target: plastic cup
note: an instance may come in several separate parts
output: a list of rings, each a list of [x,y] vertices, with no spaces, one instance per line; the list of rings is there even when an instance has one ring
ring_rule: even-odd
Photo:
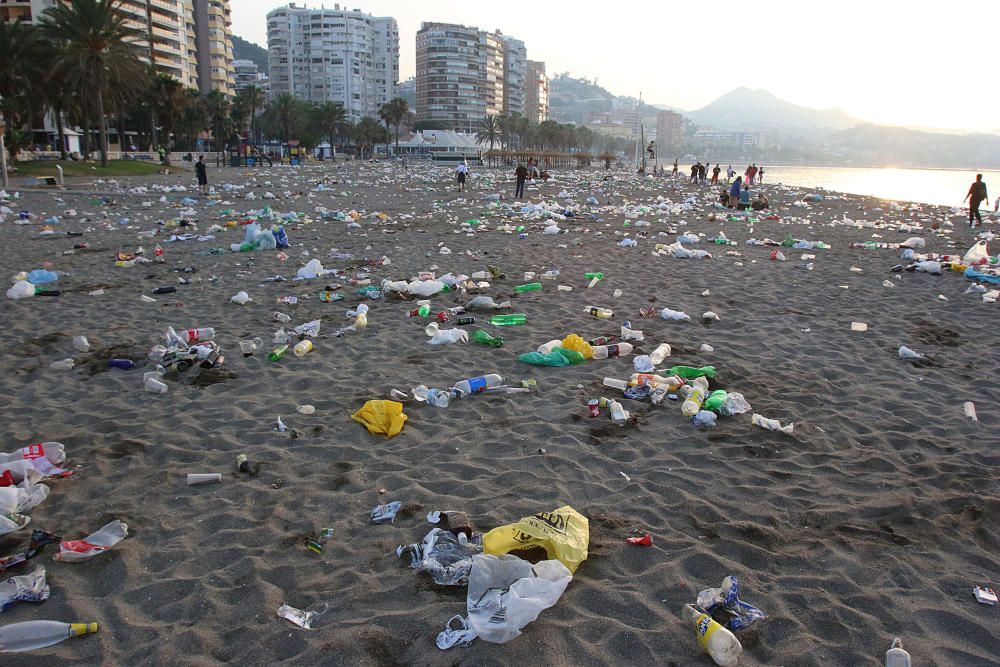
[[[260,338],[253,338],[255,339],[240,341],[239,344],[244,357],[252,356],[257,349],[261,349],[263,346],[263,340]]]
[[[151,377],[146,378],[144,382],[144,387],[147,392],[160,394],[167,393],[169,387],[157,377]]]
[[[203,473],[199,474],[187,474],[187,483],[189,486],[198,485],[204,485],[216,483],[221,483],[221,473]]]

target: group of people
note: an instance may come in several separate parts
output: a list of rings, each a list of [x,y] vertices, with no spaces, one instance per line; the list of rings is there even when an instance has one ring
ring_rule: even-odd
[[[752,199],[750,188],[750,183],[744,180],[742,176],[737,176],[728,191],[724,190],[720,191],[720,202],[727,207],[743,211],[749,209],[756,211],[761,211],[769,208],[769,200],[764,192],[758,192],[755,199]]]

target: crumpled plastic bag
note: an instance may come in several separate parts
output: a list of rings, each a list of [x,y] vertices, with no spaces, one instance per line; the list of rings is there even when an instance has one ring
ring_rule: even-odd
[[[519,636],[522,628],[536,619],[541,612],[557,602],[572,579],[572,573],[558,560],[546,560],[533,565],[517,557],[508,555],[498,556],[480,554],[474,556],[467,597],[468,627],[484,640],[495,643],[504,643]]]
[[[297,271],[297,277],[301,279],[314,279],[327,273],[318,259],[313,258],[303,267]]]
[[[515,523],[495,528],[483,536],[484,553],[494,555],[506,554],[512,551],[532,548],[536,546],[544,548],[549,558],[559,560],[574,574],[581,562],[586,561],[589,542],[589,520],[568,505],[549,512],[540,512],[532,516],[525,517]]]
[[[14,284],[6,293],[7,297],[14,300],[31,297],[35,296],[35,287],[32,283],[22,280],[14,283]]]
[[[965,264],[973,266],[989,262],[989,256],[986,240],[979,240],[964,254],[963,261]]]
[[[46,581],[46,571],[44,567],[38,567],[29,574],[11,577],[0,581],[0,612],[4,611],[18,601],[40,602],[49,598],[50,588]]]
[[[351,415],[352,419],[364,425],[371,434],[383,434],[391,438],[400,433],[408,417],[402,412],[403,407],[402,403],[388,400],[369,400],[357,411]]]
[[[580,352],[560,347],[547,354],[536,351],[523,354],[518,357],[520,361],[534,365],[545,366],[559,367],[581,363],[585,360],[584,356]]]
[[[740,600],[738,596],[739,584],[735,576],[730,575],[724,578],[720,588],[711,588],[703,590],[697,595],[697,605],[709,613],[716,609],[721,609],[731,617],[724,626],[731,630],[740,630],[748,627],[757,621],[767,618],[766,614],[758,608]]]
[[[463,544],[454,533],[438,528],[433,528],[420,543],[397,547],[397,555],[401,557],[405,554],[410,554],[411,567],[419,572],[424,571],[428,572],[437,584],[449,586],[463,585],[468,582],[474,556],[482,553],[482,534],[474,534],[472,539]]]
[[[593,358],[593,347],[585,340],[577,334],[568,334],[562,341],[562,347],[567,350],[572,350],[580,353],[584,359],[589,359]]]

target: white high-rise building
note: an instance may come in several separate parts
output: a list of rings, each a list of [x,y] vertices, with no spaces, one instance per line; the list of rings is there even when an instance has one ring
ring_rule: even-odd
[[[504,112],[508,114],[517,114],[524,115],[526,107],[527,51],[523,41],[504,36]]]
[[[271,11],[267,16],[270,92],[272,96],[289,93],[300,99],[314,103],[341,102],[352,120],[367,117],[377,118],[378,108],[395,96],[399,70],[398,25],[392,17],[375,17],[357,10],[342,9],[338,3],[332,8],[310,9],[292,4]]]

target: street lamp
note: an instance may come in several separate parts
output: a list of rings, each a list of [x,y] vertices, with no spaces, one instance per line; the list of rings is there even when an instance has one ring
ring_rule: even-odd
[[[6,157],[6,152],[4,138],[6,122],[1,112],[0,114],[0,187],[7,188],[9,187],[8,175]]]

